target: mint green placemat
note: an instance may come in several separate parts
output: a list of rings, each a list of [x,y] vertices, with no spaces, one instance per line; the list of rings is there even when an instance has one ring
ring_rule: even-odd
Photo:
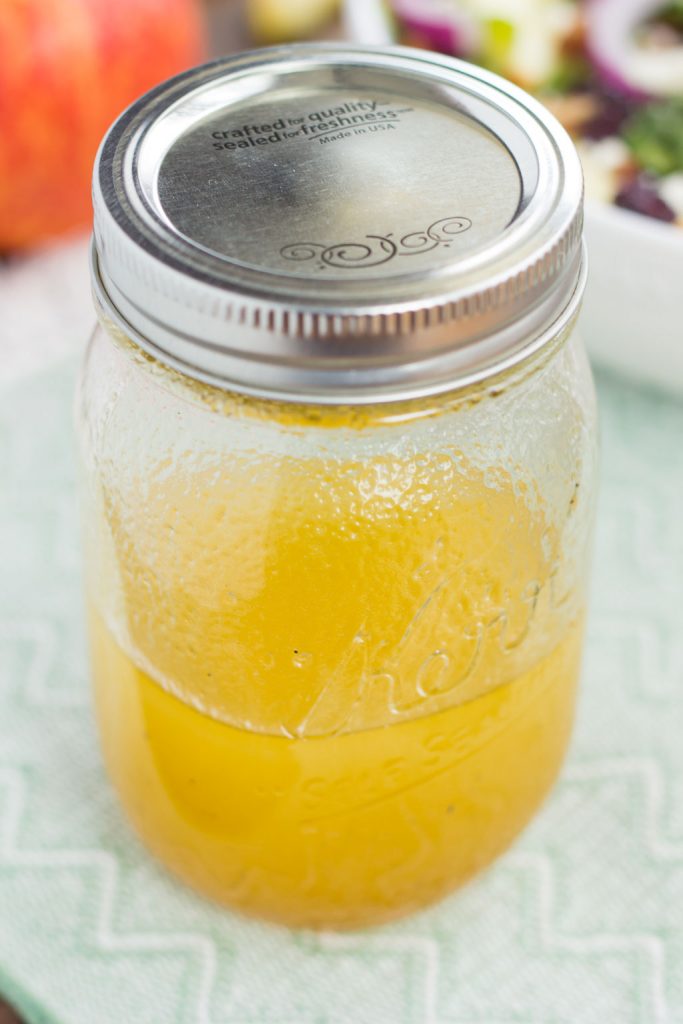
[[[91,717],[83,636],[71,414],[74,367],[70,363],[0,395],[0,986],[33,1024],[678,1024],[683,1018],[683,405],[604,378],[600,383],[603,423],[603,476],[591,618],[582,699],[572,752],[560,784],[544,810],[514,849],[480,880],[434,909],[387,929],[343,936],[296,933],[250,923],[210,906],[170,880],[146,855],[128,829],[102,773]]]

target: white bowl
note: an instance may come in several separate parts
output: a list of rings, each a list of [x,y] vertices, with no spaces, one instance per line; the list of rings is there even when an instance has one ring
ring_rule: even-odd
[[[592,358],[597,362],[646,382],[683,394],[683,229],[607,204],[589,200],[586,204],[586,234],[589,256],[589,276],[581,323],[581,330]],[[392,24],[382,0],[344,0],[345,34],[354,41],[374,45],[390,45],[394,42]]]
[[[581,329],[589,351],[595,360],[639,379],[683,394],[683,229],[603,203],[589,200],[586,205],[586,234],[589,256],[589,276],[581,323]]]

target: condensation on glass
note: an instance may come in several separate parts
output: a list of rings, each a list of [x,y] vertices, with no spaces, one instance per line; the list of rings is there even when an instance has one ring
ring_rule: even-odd
[[[309,45],[235,56],[184,74],[144,97],[120,117],[103,142],[96,167],[92,273],[99,323],[84,364],[79,399],[87,589],[96,706],[106,765],[129,817],[149,848],[176,874],[228,906],[287,924],[339,928],[377,923],[422,907],[461,884],[504,850],[534,813],[558,774],[571,729],[583,634],[596,464],[594,394],[585,355],[574,329],[585,276],[581,239],[581,174],[571,143],[551,116],[519,90],[479,69],[425,52]]]

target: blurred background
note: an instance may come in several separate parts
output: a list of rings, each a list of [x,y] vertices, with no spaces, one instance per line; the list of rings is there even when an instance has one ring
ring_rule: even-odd
[[[91,224],[90,177],[97,144],[114,117],[137,96],[174,73],[210,57],[254,46],[312,38],[344,39],[371,44],[397,43],[428,48],[480,63],[533,92],[552,109],[575,139],[584,166],[587,196],[587,233],[591,272],[582,325],[592,359],[626,379],[625,391],[604,384],[602,397],[609,408],[607,476],[611,471],[613,504],[602,512],[603,548],[616,561],[635,550],[632,580],[641,593],[661,592],[661,605],[652,597],[644,620],[631,608],[628,644],[645,621],[641,656],[652,659],[642,672],[659,671],[658,701],[666,703],[665,679],[680,681],[680,663],[663,626],[683,564],[680,523],[683,519],[681,462],[665,454],[681,448],[683,384],[683,0],[291,0],[4,0],[0,2],[0,380],[14,390],[33,374],[82,351],[94,324],[88,281],[87,250]],[[663,496],[628,517],[630,490],[642,478]],[[683,993],[679,987],[678,1016],[658,1016],[645,998],[643,1016],[625,1010],[618,1023],[680,1020]],[[662,847],[664,857],[681,864],[680,839]],[[18,1020],[0,996],[0,1024]],[[680,686],[677,706],[667,720],[672,730],[680,707]],[[618,447],[620,436],[628,437],[628,452]],[[590,1020],[586,1015],[572,1017],[573,1024]]]
[[[683,393],[683,285],[683,0],[203,0],[4,0],[0,5],[0,334],[3,354],[0,379],[11,379],[85,344],[93,320],[88,295],[85,239],[90,227],[90,176],[97,145],[108,125],[129,102],[159,81],[206,58],[249,47],[310,38],[347,39],[370,44],[398,43],[430,48],[482,64],[536,94],[556,114],[575,139],[585,168],[591,273],[582,328],[593,358],[637,379]]]

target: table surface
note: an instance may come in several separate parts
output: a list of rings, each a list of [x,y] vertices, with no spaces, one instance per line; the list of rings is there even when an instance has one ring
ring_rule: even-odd
[[[570,756],[552,797],[512,850],[481,878],[437,907],[386,928],[344,936],[293,933],[241,919],[199,899],[169,878],[139,847],[104,777],[91,716],[80,593],[80,560],[71,429],[75,359],[4,388],[0,402],[0,564],[13,589],[0,587],[0,951],[0,985],[31,1024],[95,1024],[128,1024],[683,1024],[683,709],[680,698],[683,654],[679,640],[683,589],[683,445],[683,404],[605,377],[599,379],[603,440],[603,462],[591,614],[578,720]]]

